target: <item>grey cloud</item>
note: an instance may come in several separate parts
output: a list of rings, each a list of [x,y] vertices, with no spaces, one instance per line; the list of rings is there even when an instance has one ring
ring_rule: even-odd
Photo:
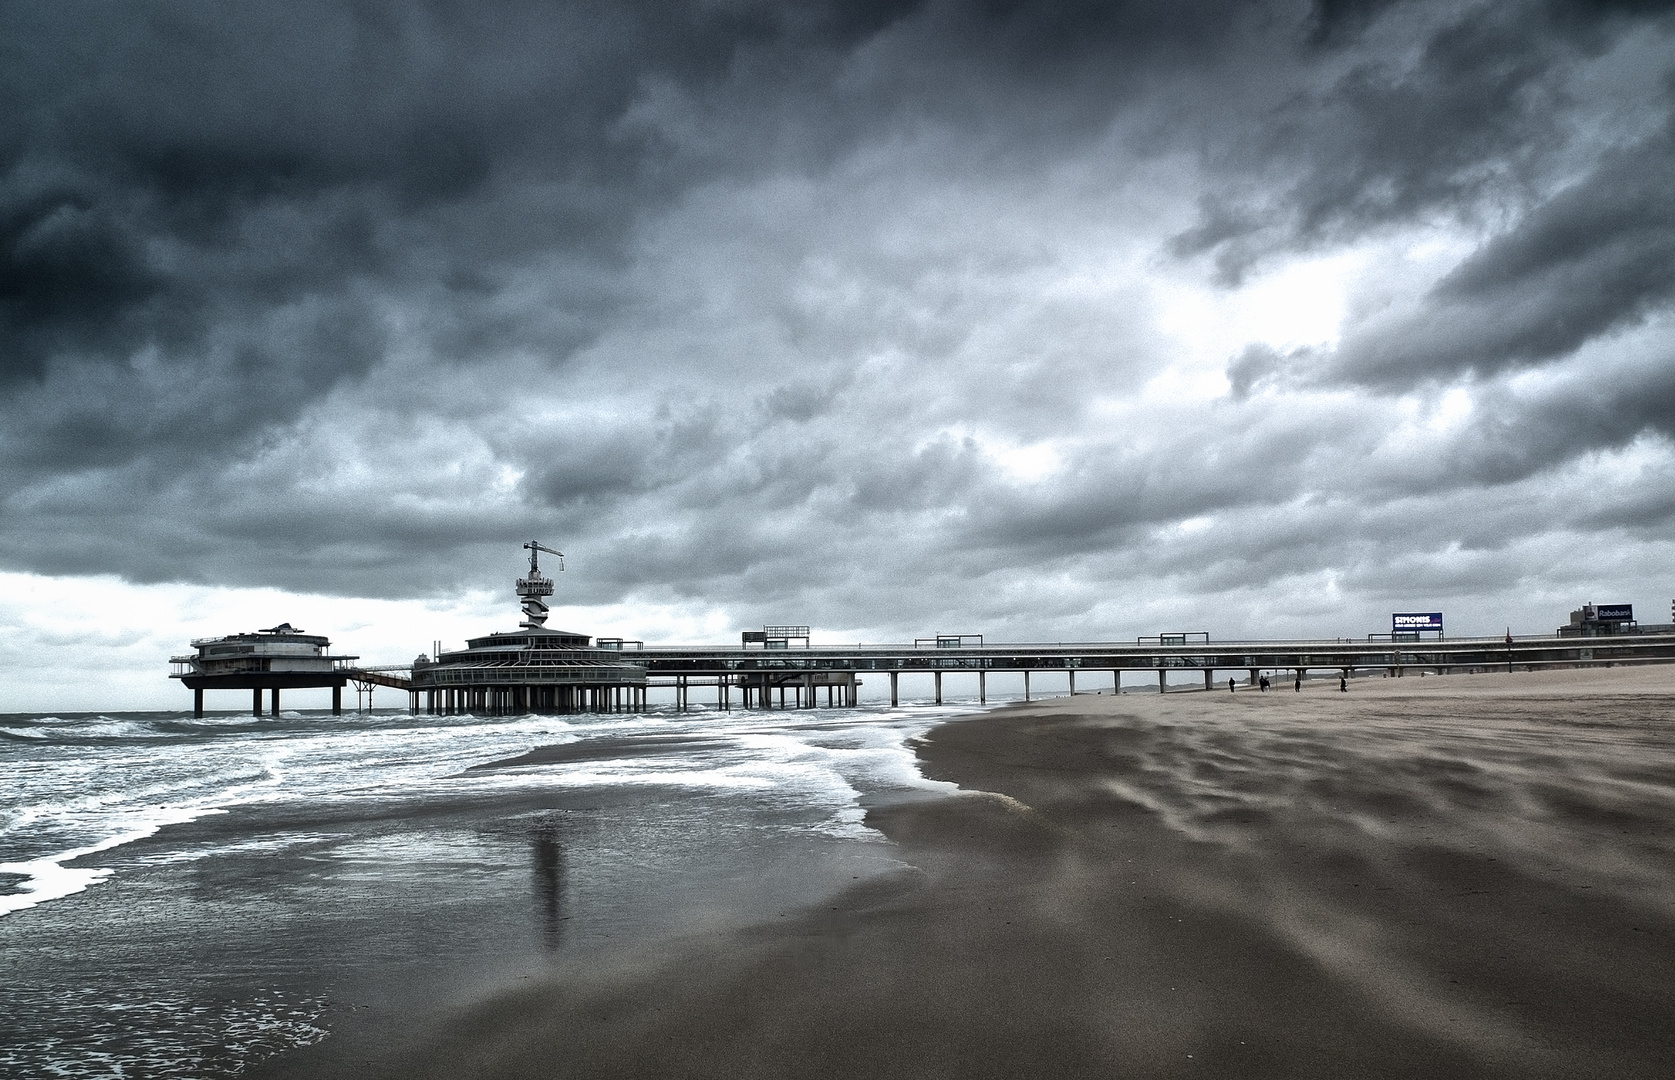
[[[1334,366],[1337,377],[1370,386],[1398,387],[1533,366],[1570,355],[1591,340],[1631,327],[1675,298],[1675,145],[1667,128],[1653,138],[1608,156],[1590,175],[1538,206],[1513,229],[1492,239],[1443,279],[1413,312],[1393,319],[1371,321],[1345,341]]]
[[[1572,473],[1582,449],[1646,444],[1667,461],[1671,395],[1656,363],[1618,363],[1591,383],[1563,367],[1608,334],[1654,334],[1669,293],[1668,135],[1639,132],[1608,153],[1566,128],[1580,68],[1662,17],[1648,5],[1322,3],[1312,6],[1202,3],[369,5],[265,9],[158,3],[119,23],[105,7],[11,5],[1,54],[0,281],[0,566],[409,597],[504,581],[510,539],[549,535],[585,568],[564,582],[576,602],[709,601],[745,616],[871,627],[942,618],[1048,632],[1161,581],[1178,594],[1262,596],[1333,568],[1368,594],[1399,549],[1387,536],[1405,513],[1441,516],[1416,575],[1451,588],[1504,580],[1492,554],[1556,520],[1586,531],[1658,522],[1662,498],[1590,500]],[[1140,286],[1110,284],[1159,248],[1220,263],[1224,283],[1266,261],[1444,218],[1488,229],[1503,209],[1511,223],[1427,295],[1352,327],[1338,352],[1251,347],[1230,362],[1231,401],[1126,408],[1191,332],[1169,338]],[[1413,459],[1380,447],[1391,392],[1461,382],[1482,400],[1477,418]],[[984,447],[1058,440],[1064,467],[1031,484],[1008,475]],[[1532,364],[1555,369],[1547,393],[1507,381]],[[1534,499],[1545,476],[1578,500],[1572,510]],[[1200,219],[1164,221],[1202,192]],[[1124,184],[1180,184],[1152,200]],[[1135,180],[1185,157],[1171,181]]]
[[[1284,353],[1264,343],[1252,343],[1230,362],[1226,370],[1230,386],[1230,394],[1236,400],[1243,400],[1255,392],[1265,389],[1283,389],[1291,380],[1311,378],[1320,365],[1317,351],[1309,348],[1291,349]]]
[[[1225,189],[1205,196],[1200,223],[1174,238],[1170,250],[1184,258],[1212,252],[1224,283],[1238,284],[1253,266],[1285,252],[1340,242],[1391,224],[1438,214],[1476,220],[1540,189],[1544,180],[1575,168],[1567,124],[1579,105],[1573,78],[1579,66],[1602,55],[1649,19],[1665,20],[1668,4],[1578,4],[1516,1],[1459,6],[1380,4],[1317,5],[1315,43],[1339,47],[1363,38],[1380,49],[1367,57],[1350,50],[1351,67],[1317,87],[1300,78],[1291,94],[1245,120],[1247,131],[1210,145],[1207,157],[1231,178]],[[1424,35],[1413,63],[1407,63],[1411,40],[1379,41],[1373,23],[1414,21]],[[1666,87],[1657,106],[1670,108]]]

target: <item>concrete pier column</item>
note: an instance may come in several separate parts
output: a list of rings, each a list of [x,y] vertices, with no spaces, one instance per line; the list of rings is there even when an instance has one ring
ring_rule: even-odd
[[[896,707],[899,702],[899,672],[892,671],[890,674],[890,690],[891,706]]]
[[[1025,702],[1031,701],[1030,676],[1030,671],[1026,669],[1023,673],[1024,679],[1024,698]]]
[[[980,703],[986,703],[986,671],[979,671],[979,697]]]
[[[271,716],[278,717],[280,713],[280,687],[273,687],[271,690]]]
[[[1213,677],[1214,673],[1213,669],[1206,669],[1204,673],[1204,687],[1207,692],[1213,688]]]
[[[342,709],[341,702],[342,684],[332,686],[332,711],[333,715],[341,715]]]
[[[194,696],[194,717],[199,718],[203,717],[204,713],[203,700],[203,692],[202,688],[197,688],[193,690]]]
[[[253,688],[252,693],[252,715],[260,717],[263,713],[262,691],[261,688]]]
[[[1257,687],[1259,682],[1259,670],[1254,668],[1249,670],[1248,686],[1252,687]]]
[[[1113,669],[1113,690],[1114,694],[1120,696],[1121,690],[1121,681],[1122,673],[1120,669]]]
[[[1160,668],[1158,671],[1159,693],[1167,693],[1166,669]]]
[[[937,670],[934,674],[934,703],[938,705],[942,705],[942,672]]]

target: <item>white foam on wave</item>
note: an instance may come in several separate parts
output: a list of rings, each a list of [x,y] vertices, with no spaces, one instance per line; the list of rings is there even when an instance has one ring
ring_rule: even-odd
[[[18,862],[0,863],[0,874],[23,876],[24,880],[16,887],[18,891],[0,896],[0,916],[27,909],[48,901],[79,893],[112,874],[111,868],[75,868],[64,865],[77,859],[150,837],[166,825],[182,823],[225,811],[207,807],[194,809],[182,807],[172,812],[164,807],[141,826],[106,838],[93,844],[73,849],[43,858]]]
[[[26,727],[6,726],[0,730],[17,738],[50,743],[64,743],[69,744],[127,739],[139,736],[152,736],[156,733],[146,725],[138,722],[100,715],[91,719],[68,720],[56,717],[43,718]]]

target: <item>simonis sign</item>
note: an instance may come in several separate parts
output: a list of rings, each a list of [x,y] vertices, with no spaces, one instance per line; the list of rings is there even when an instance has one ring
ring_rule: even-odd
[[[1392,613],[1392,633],[1434,630],[1440,632],[1443,628],[1443,617],[1441,612],[1416,613]]]

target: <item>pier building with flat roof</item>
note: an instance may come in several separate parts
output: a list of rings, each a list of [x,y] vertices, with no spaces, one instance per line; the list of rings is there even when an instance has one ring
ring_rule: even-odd
[[[246,689],[252,691],[252,713],[261,716],[264,690],[271,695],[271,715],[279,715],[281,689],[294,688],[331,687],[334,714],[341,713],[341,689],[351,677],[354,656],[329,654],[330,639],[283,624],[265,630],[192,640],[193,654],[171,657],[172,675],[194,691],[194,716],[203,717],[205,690]]]

